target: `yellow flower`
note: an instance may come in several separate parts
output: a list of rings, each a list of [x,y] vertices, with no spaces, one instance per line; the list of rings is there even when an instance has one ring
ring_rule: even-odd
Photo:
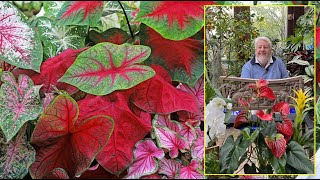
[[[302,121],[302,117],[305,112],[306,111],[310,109],[307,103],[311,100],[313,100],[313,97],[310,97],[309,93],[308,95],[309,90],[305,91],[304,91],[301,89],[297,90],[299,91],[293,90],[295,93],[296,94],[296,98],[292,97],[291,98],[295,101],[295,105],[294,106],[296,110],[296,120],[301,121]]]

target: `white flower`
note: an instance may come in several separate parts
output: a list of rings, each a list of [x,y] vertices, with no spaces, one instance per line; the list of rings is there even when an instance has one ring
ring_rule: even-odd
[[[226,103],[222,98],[216,97],[215,98],[211,100],[207,106],[207,108],[217,108],[222,110],[223,112],[225,105],[226,107]]]
[[[228,103],[227,105],[227,109],[231,110],[232,108],[232,103]]]

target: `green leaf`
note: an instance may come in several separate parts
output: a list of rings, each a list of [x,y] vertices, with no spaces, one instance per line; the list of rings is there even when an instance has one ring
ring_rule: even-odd
[[[12,72],[3,72],[1,78],[4,83],[1,85],[0,94],[0,125],[3,132],[6,138],[7,142],[13,138],[23,125],[27,121],[36,119],[43,109],[41,103],[39,94],[39,90],[42,86],[33,86],[32,80],[27,76],[23,74],[19,75],[19,79],[17,84]]]
[[[0,59],[5,61],[12,65],[22,68],[27,69],[31,69],[35,71],[40,72],[40,66],[42,62],[42,57],[43,51],[39,37],[35,30],[28,24],[25,16],[22,12],[9,2],[0,1]]]
[[[305,151],[301,145],[294,141],[291,141],[287,146],[287,164],[289,164],[291,166],[304,173],[310,174],[314,174],[314,166],[308,158]]]
[[[1,148],[0,155],[0,178],[3,179],[23,179],[28,172],[28,170],[30,166],[35,160],[36,151],[34,149],[29,143],[26,139],[26,135],[25,134],[26,130],[26,126],[24,126],[15,138],[14,138],[8,142],[5,142],[5,139],[2,132],[0,130],[0,150]]]
[[[280,159],[276,158],[275,156],[271,156],[271,157],[270,161],[273,168],[275,172],[275,173],[280,174],[285,174],[286,172],[286,168],[285,170],[287,156],[285,152],[281,157]]]
[[[255,130],[251,135],[250,128],[247,127],[240,132],[242,133],[244,138],[250,142],[253,143],[259,134],[259,130]]]
[[[44,17],[49,17],[47,18],[54,19],[56,17],[64,2],[62,1],[42,1],[43,3],[44,13],[45,11]]]
[[[251,143],[245,139],[244,139],[242,135],[240,135],[234,143],[233,135],[230,135],[225,142],[221,148],[220,155],[220,161],[222,169],[221,171],[227,174],[232,174],[239,166],[241,162],[240,159],[246,152],[246,150],[249,146]]]
[[[84,92],[96,95],[105,95],[117,90],[128,89],[140,83],[149,79],[155,75],[154,71],[151,67],[139,64],[149,57],[151,51],[149,47],[141,45],[131,45],[126,43],[121,45],[117,45],[106,42],[98,44],[79,54],[74,63],[67,71],[62,78],[57,81],[61,82],[65,82],[77,87]]]
[[[261,133],[264,137],[268,136],[271,137],[277,134],[276,123],[273,121],[262,121],[262,124],[261,122],[263,129],[262,127]]]

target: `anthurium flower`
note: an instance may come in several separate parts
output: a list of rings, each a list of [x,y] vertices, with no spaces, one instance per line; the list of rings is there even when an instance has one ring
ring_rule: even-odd
[[[265,112],[261,110],[257,110],[256,115],[256,116],[262,120],[269,121],[271,121],[273,116],[274,111],[270,111],[272,112],[270,114],[266,114]]]
[[[265,138],[265,142],[271,151],[273,155],[279,159],[285,153],[286,147],[286,141],[283,135],[278,133],[279,134],[276,134],[275,138],[272,138],[268,136]]]
[[[281,123],[276,123],[276,127],[277,131],[283,135],[284,135],[284,137],[287,143],[291,138],[292,136],[294,131],[293,130],[293,124],[291,120],[287,118],[284,117],[284,121]]]
[[[235,120],[234,127],[235,128],[239,127],[240,125],[245,123],[249,122],[247,115],[248,115],[248,110],[242,110],[238,115]]]
[[[276,104],[272,107],[272,110],[276,112],[280,112],[282,116],[287,116],[289,113],[290,112],[289,103],[285,102],[280,102]]]
[[[258,93],[258,97],[264,97],[271,100],[275,100],[275,96],[273,90],[270,88],[266,86],[262,86],[264,87],[259,88]]]

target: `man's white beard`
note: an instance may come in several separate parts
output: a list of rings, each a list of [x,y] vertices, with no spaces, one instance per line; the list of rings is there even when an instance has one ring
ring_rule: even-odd
[[[266,66],[269,61],[271,57],[267,55],[259,55],[258,57],[258,61],[259,61],[261,65]]]

